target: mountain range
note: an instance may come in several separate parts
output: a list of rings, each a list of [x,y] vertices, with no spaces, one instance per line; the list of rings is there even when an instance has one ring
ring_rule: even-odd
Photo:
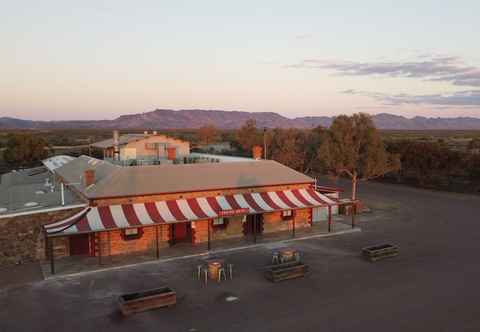
[[[316,116],[289,118],[273,112],[252,112],[194,109],[182,110],[158,109],[150,112],[136,114],[124,115],[112,120],[77,120],[55,121],[42,121],[26,120],[8,117],[0,117],[0,129],[54,129],[58,128],[67,129],[89,128],[108,129],[185,129],[196,128],[209,124],[225,129],[234,129],[240,127],[249,119],[255,119],[258,127],[278,128],[310,128],[318,126],[328,127],[335,117]],[[458,130],[480,130],[480,118],[466,117],[444,118],[436,118],[418,117],[410,118],[384,113],[371,116],[379,129],[403,130],[435,130],[439,129]]]

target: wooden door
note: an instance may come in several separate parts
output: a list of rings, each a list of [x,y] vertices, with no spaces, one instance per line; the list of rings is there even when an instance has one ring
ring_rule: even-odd
[[[255,228],[256,234],[261,234],[263,231],[263,215],[261,214],[256,214],[254,215],[247,215],[246,221],[243,225],[243,233],[246,235],[255,233],[254,232],[254,226]]]
[[[180,242],[189,242],[191,239],[191,233],[192,235],[191,227],[191,223],[187,222],[183,222],[185,223],[176,223],[171,225],[172,227],[172,239],[171,244],[174,244]]]

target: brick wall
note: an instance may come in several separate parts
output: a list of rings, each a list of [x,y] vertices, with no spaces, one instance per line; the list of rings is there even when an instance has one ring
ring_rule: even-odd
[[[155,253],[156,247],[156,232],[155,227],[144,227],[142,236],[137,239],[125,240],[122,236],[122,230],[116,230],[94,234],[90,235],[97,237],[97,242],[99,236],[102,257],[103,256],[134,253],[151,251]],[[169,246],[170,232],[169,225],[158,225],[159,243],[159,248],[164,248]],[[95,251],[95,256],[98,256],[98,251]]]
[[[27,215],[5,218],[0,218],[0,265],[13,264],[20,262],[29,262],[41,260],[45,258],[45,240],[43,231],[41,226],[47,223],[58,221],[65,219],[79,212],[81,208],[77,209],[73,209],[43,213],[36,213]],[[60,255],[60,248],[65,246],[65,239],[56,239],[54,244]]]
[[[293,229],[293,220],[295,220],[295,228],[311,227],[311,209],[299,209],[294,211],[293,219],[287,220],[283,220],[282,217],[281,212],[276,212],[268,213],[264,214],[263,220],[264,222],[263,227],[264,233],[268,233],[282,231],[288,231]]]

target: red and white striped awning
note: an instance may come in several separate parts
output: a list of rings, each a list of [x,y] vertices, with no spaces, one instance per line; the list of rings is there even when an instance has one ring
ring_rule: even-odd
[[[48,235],[64,235],[93,232],[122,228],[145,226],[156,224],[203,220],[225,215],[221,212],[236,210],[252,214],[284,210],[333,205],[338,204],[335,200],[312,189],[313,188],[278,191],[240,194],[161,201],[148,203],[128,204],[97,207],[90,207],[65,220],[43,225]]]

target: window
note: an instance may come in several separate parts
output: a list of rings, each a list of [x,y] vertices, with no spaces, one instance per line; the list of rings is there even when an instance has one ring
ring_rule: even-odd
[[[143,233],[143,229],[141,228],[127,228],[122,231],[122,237],[125,241],[138,239],[142,237]]]
[[[286,220],[294,218],[293,217],[293,210],[285,210],[283,211],[282,212],[282,219]]]
[[[220,217],[222,218],[217,218],[213,219],[213,225],[214,229],[223,229],[227,227],[228,222],[228,218],[226,218]]]

